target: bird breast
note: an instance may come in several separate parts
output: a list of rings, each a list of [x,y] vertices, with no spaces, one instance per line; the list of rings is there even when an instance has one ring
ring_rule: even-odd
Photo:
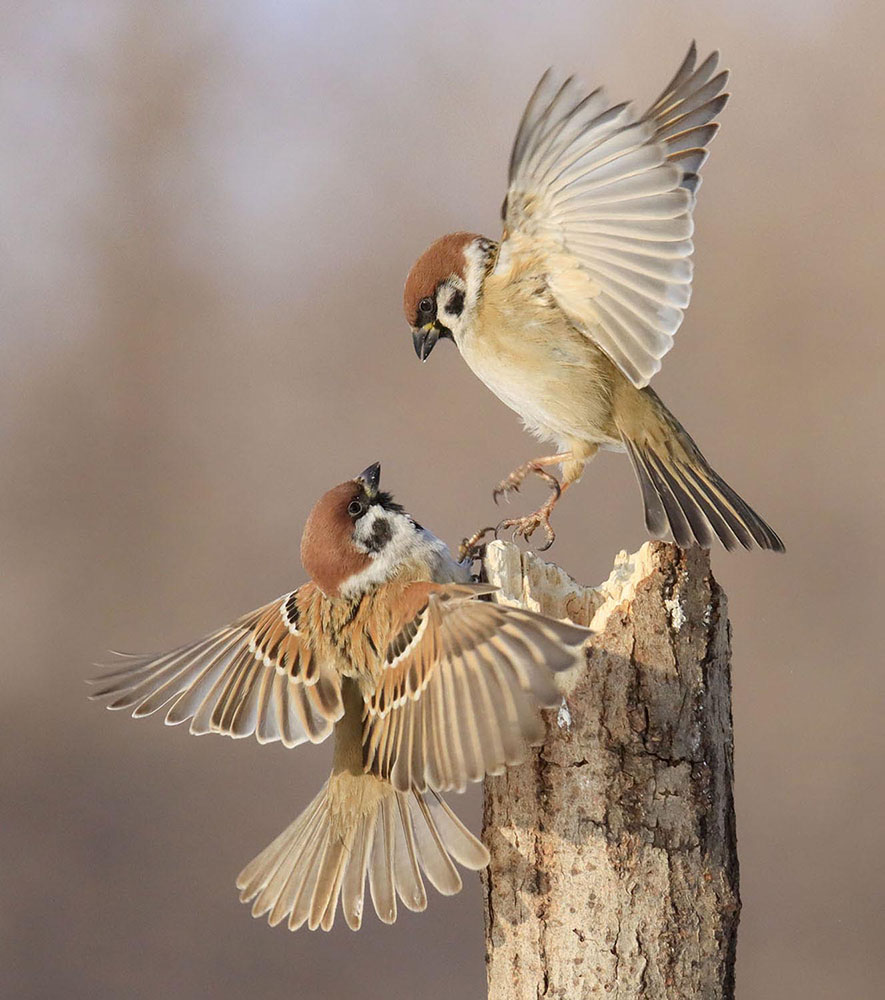
[[[498,288],[490,278],[471,328],[457,345],[470,368],[505,404],[519,414],[527,428],[538,437],[560,441],[572,439],[606,442],[612,435],[611,407],[612,365],[598,347],[571,323],[542,284],[528,280]]]

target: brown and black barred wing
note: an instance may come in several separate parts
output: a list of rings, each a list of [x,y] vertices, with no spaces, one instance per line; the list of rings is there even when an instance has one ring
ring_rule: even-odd
[[[389,779],[398,790],[457,789],[523,760],[528,745],[540,742],[545,730],[537,708],[554,705],[560,700],[552,675],[575,665],[588,630],[521,610],[478,600],[491,586],[452,585],[434,587],[416,613],[394,634],[383,653],[383,667],[375,690],[366,703],[364,722],[365,769]]]
[[[147,716],[165,708],[165,722],[172,726],[191,719],[190,732],[198,735],[213,732],[240,738],[254,734],[260,743],[280,741],[287,747],[324,741],[343,712],[339,680],[336,672],[317,660],[299,625],[299,595],[305,591],[305,586],[253,612],[206,637],[163,654],[125,656],[121,665],[90,682],[99,685],[90,697],[107,701],[111,710],[130,710],[133,717]]]

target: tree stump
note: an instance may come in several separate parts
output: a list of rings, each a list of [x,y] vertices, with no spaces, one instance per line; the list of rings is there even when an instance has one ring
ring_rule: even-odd
[[[723,1000],[734,996],[734,964],[740,904],[734,811],[729,629],[726,596],[713,579],[706,550],[682,550],[663,542],[646,543],[634,556],[618,555],[610,579],[597,588],[583,587],[558,568],[507,542],[488,545],[483,565],[486,578],[501,587],[499,600],[596,628],[585,665],[564,676],[562,707],[548,713],[548,739],[525,764],[484,782],[484,838],[492,857],[484,878],[488,985],[491,1000],[646,998]]]

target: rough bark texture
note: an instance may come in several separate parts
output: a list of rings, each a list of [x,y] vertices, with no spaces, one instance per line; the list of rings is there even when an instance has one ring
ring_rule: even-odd
[[[620,553],[610,579],[599,588],[583,587],[558,569],[507,543],[490,544],[483,564],[488,579],[502,587],[501,599],[596,628],[586,666],[565,677],[563,708],[549,713],[549,738],[526,764],[485,782],[484,836],[492,861],[484,877],[489,997],[498,1000],[606,998],[732,998],[739,897],[734,813],[729,629],[725,596],[712,577],[707,553],[653,541],[632,556]]]

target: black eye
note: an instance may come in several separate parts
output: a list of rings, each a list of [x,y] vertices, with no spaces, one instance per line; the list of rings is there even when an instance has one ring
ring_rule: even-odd
[[[428,314],[432,313],[434,306],[434,302],[433,298],[426,296],[419,301],[418,308],[420,313],[424,314]]]
[[[349,515],[355,518],[361,515],[364,511],[364,507],[361,501],[357,500],[352,500],[347,509]]]

